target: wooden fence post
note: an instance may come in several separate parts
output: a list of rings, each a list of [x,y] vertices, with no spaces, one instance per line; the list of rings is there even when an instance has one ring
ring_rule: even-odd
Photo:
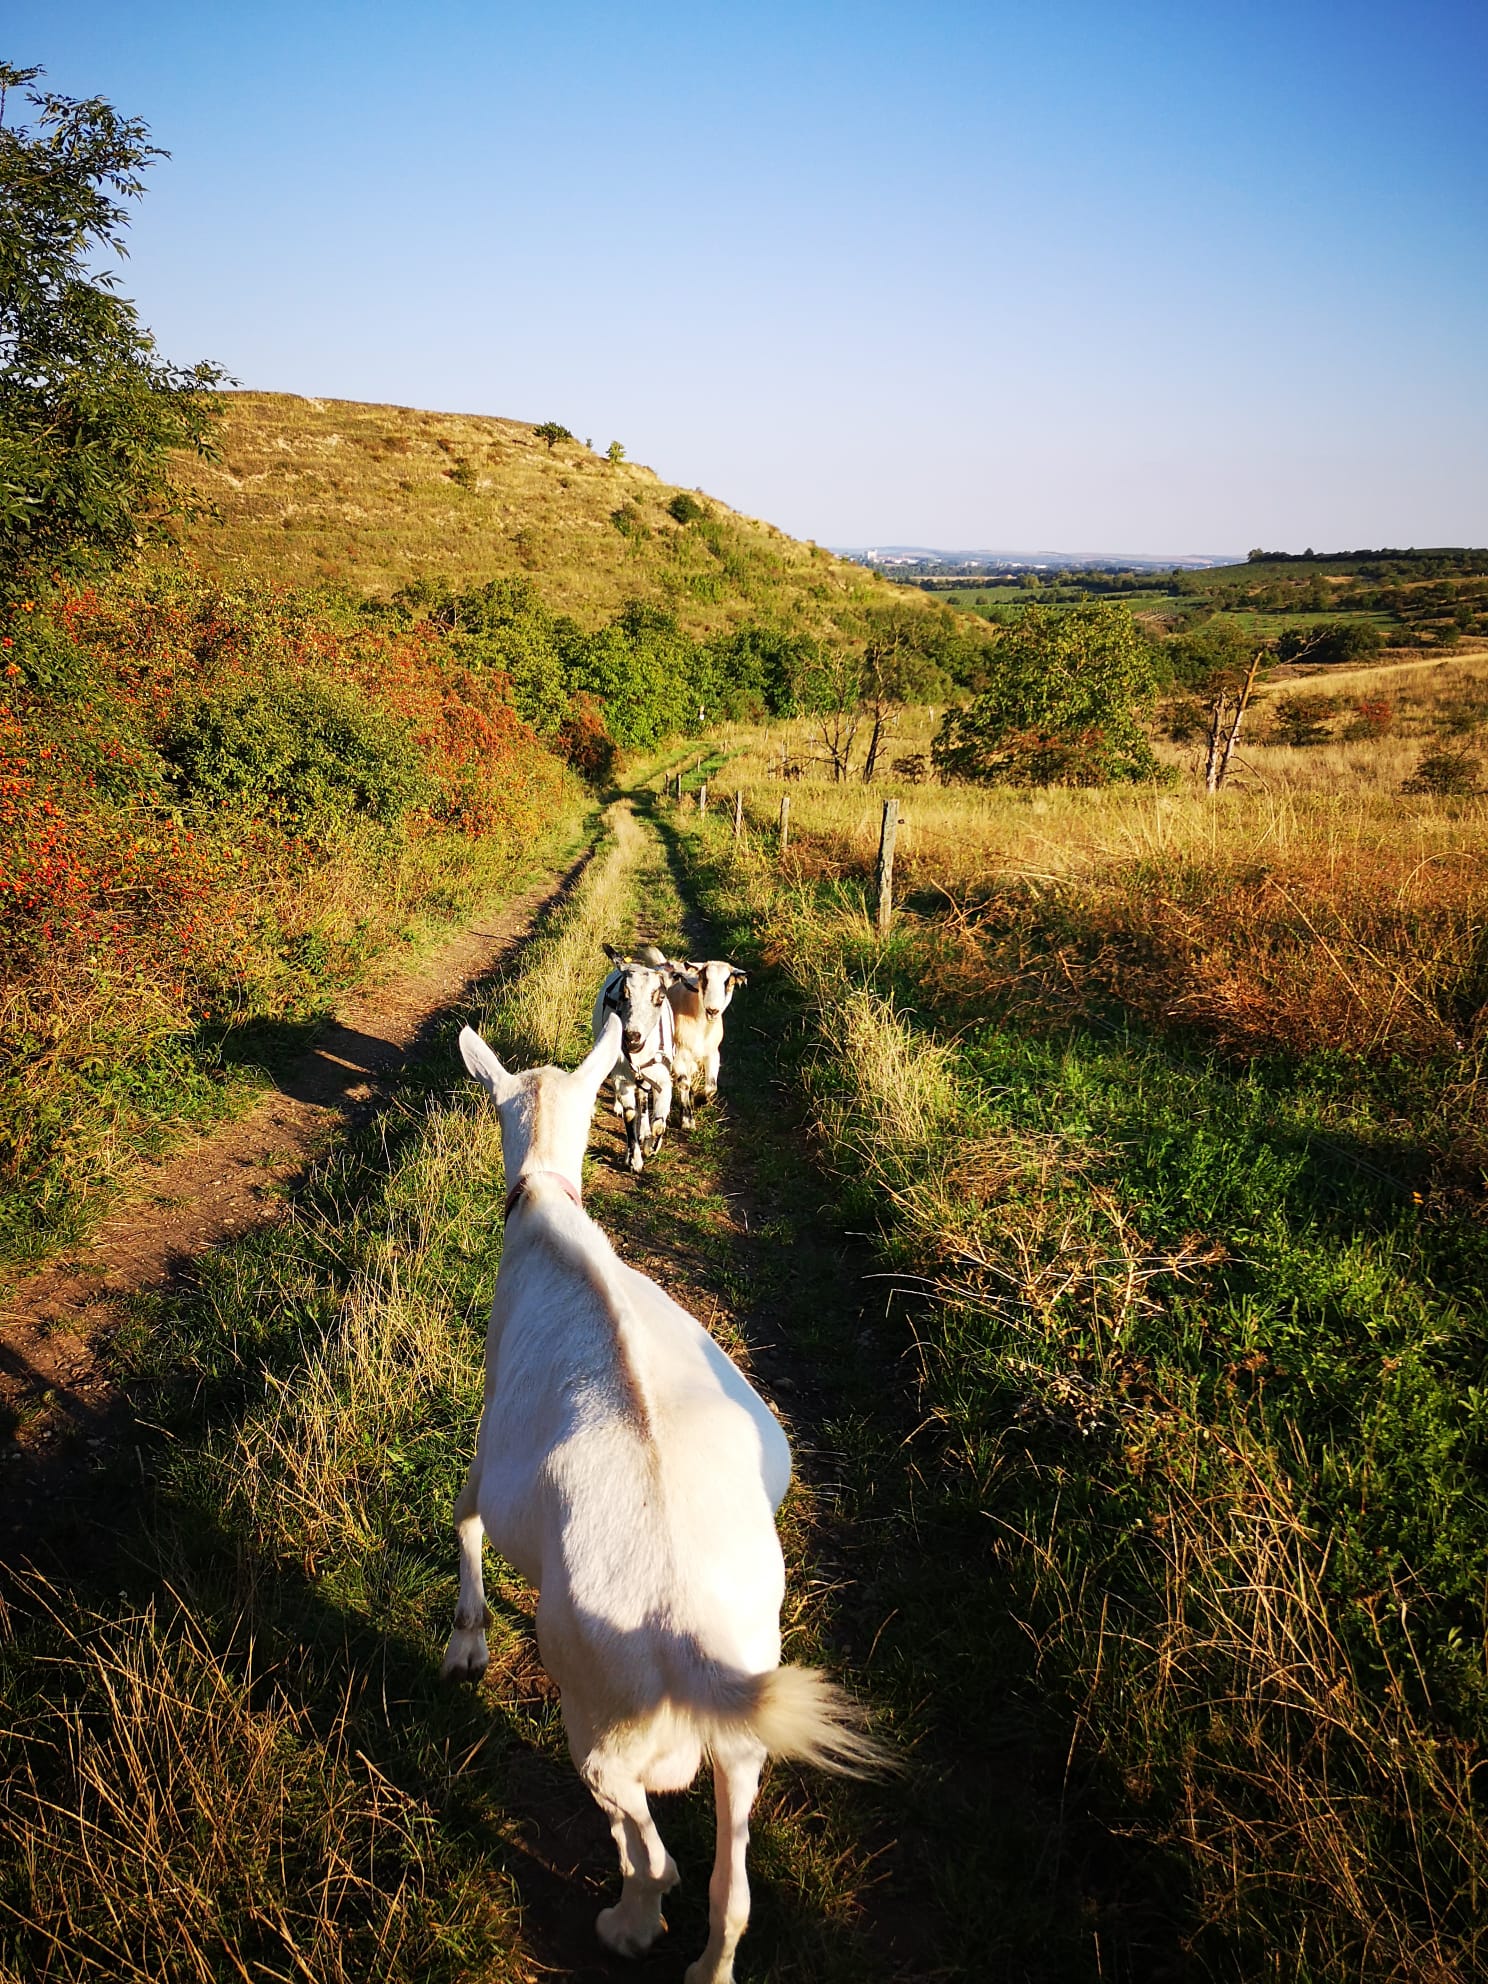
[[[736,841],[741,837],[743,818],[743,797],[742,786],[736,788],[733,818],[733,836]]]
[[[706,815],[708,795],[708,785],[706,779],[700,783],[698,795],[698,812],[700,820]]]
[[[881,940],[889,935],[893,906],[892,886],[894,849],[898,822],[898,803],[895,798],[884,800],[876,876],[877,898],[877,932]]]
[[[779,849],[782,854],[788,846],[789,828],[790,795],[787,793],[782,795],[779,819]]]

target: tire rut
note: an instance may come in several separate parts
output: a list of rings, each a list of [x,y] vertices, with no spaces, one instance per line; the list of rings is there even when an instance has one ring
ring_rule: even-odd
[[[13,1283],[0,1299],[0,1542],[24,1533],[53,1473],[73,1465],[77,1451],[107,1447],[119,1436],[129,1415],[109,1369],[108,1346],[136,1297],[178,1287],[210,1252],[286,1215],[307,1168],[337,1134],[378,1115],[400,1070],[424,1052],[437,1025],[482,981],[513,961],[542,915],[573,889],[593,850],[587,848],[562,874],[495,902],[417,966],[351,992],[307,1052],[275,1076],[269,1090],[249,1111],[136,1171],[122,1197],[87,1240]]]

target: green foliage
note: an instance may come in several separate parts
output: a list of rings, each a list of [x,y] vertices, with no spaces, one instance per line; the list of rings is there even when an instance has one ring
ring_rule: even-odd
[[[1370,622],[1351,620],[1324,626],[1285,629],[1276,641],[1277,659],[1284,662],[1299,659],[1330,665],[1345,665],[1365,659],[1378,652],[1383,644],[1383,636],[1379,628]]]
[[[303,677],[234,684],[204,696],[180,712],[167,730],[163,747],[184,801],[209,807],[227,807],[298,829],[326,827],[363,818],[389,825],[436,796],[411,729],[344,685]]]
[[[563,441],[572,441],[574,437],[570,430],[559,422],[549,420],[533,427],[533,432],[535,437],[545,442],[550,454],[556,443]]]
[[[25,87],[43,72],[0,65],[0,93],[23,90],[38,114],[36,125],[0,127],[0,596],[19,596],[44,572],[86,570],[117,560],[170,502],[165,469],[171,449],[205,448],[214,410],[209,390],[225,376],[209,363],[185,369],[162,362],[132,303],[116,295],[113,274],[89,275],[87,257],[100,248],[123,253],[124,201],[140,196],[142,169],[164,153],[149,144],[145,124],[122,117],[101,98],[79,101]]]
[[[461,661],[483,675],[504,675],[517,714],[580,769],[607,766],[614,747],[651,750],[667,738],[711,721],[797,714],[821,706],[828,647],[809,636],[751,623],[702,643],[682,632],[673,613],[652,603],[635,601],[607,625],[591,632],[547,609],[530,580],[517,574],[457,593],[425,581],[405,588],[373,616],[423,615],[448,633]],[[867,646],[879,679],[905,697],[943,681],[940,657],[956,647],[954,616],[898,613],[890,606],[871,624]],[[858,692],[865,679],[864,644],[839,642],[832,650]]]
[[[701,656],[698,674],[699,699],[712,714],[738,720],[764,715],[789,717],[801,714],[806,706],[808,681],[817,663],[820,645],[809,636],[748,623],[710,643]]]
[[[1178,688],[1203,694],[1242,683],[1257,648],[1261,645],[1256,637],[1231,617],[1216,614],[1171,636],[1164,645],[1163,654]]]
[[[1000,639],[987,664],[988,686],[967,706],[948,709],[933,747],[934,764],[944,778],[986,783],[1090,785],[1158,777],[1158,765],[1139,721],[1159,688],[1160,664],[1152,646],[1124,607],[1090,604],[1058,616],[1032,612]]]
[[[679,524],[686,525],[699,521],[707,517],[708,513],[705,505],[700,502],[691,494],[685,491],[679,491],[667,505],[668,512]]]
[[[1338,712],[1338,704],[1334,698],[1316,692],[1285,695],[1279,698],[1272,713],[1273,728],[1278,742],[1297,748],[1313,746],[1326,742],[1330,734],[1329,725]]]
[[[626,451],[623,445],[617,440],[612,440],[606,451],[606,459],[613,465],[620,465],[626,458]]]
[[[1440,747],[1423,755],[1415,770],[1400,788],[1404,794],[1450,797],[1467,797],[1477,795],[1482,789],[1480,782],[1481,759],[1469,750]]]
[[[647,541],[652,535],[638,506],[633,501],[626,501],[611,513],[610,520],[616,530],[622,535],[640,543]]]

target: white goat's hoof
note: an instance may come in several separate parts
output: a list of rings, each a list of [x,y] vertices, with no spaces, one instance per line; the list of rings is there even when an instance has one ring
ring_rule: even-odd
[[[457,1629],[452,1633],[441,1667],[442,1679],[475,1683],[480,1681],[489,1664],[489,1651],[484,1633],[477,1629]]]
[[[667,1928],[658,1900],[654,1905],[654,1913],[648,1917],[633,1909],[627,1913],[624,1903],[600,1911],[596,1921],[596,1935],[607,1950],[624,1957],[634,1957],[644,1954]]]
[[[705,1956],[688,1967],[684,1974],[683,1984],[734,1984],[734,1972],[732,1962],[721,1964],[711,1961]]]

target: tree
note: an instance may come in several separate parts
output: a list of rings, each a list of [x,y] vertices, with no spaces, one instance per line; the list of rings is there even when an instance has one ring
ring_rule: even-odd
[[[535,437],[545,442],[550,454],[557,442],[564,441],[572,441],[574,437],[570,430],[560,423],[551,420],[534,426],[533,431]]]
[[[186,369],[162,362],[132,303],[117,294],[115,274],[90,270],[87,258],[101,248],[125,255],[126,202],[141,196],[143,170],[164,152],[150,144],[147,125],[121,115],[101,98],[75,100],[29,87],[44,72],[0,64],[0,597],[13,596],[49,569],[85,570],[116,560],[172,507],[166,469],[171,450],[190,446],[206,453],[222,370],[205,362]],[[18,91],[37,111],[35,126],[3,124],[7,101]]]
[[[1287,629],[1277,638],[1276,651],[1278,660],[1286,662],[1305,658],[1312,662],[1330,665],[1344,665],[1362,660],[1376,653],[1383,644],[1383,633],[1375,623],[1362,620],[1340,620],[1329,625]]]
[[[1140,723],[1160,684],[1158,654],[1125,607],[1095,603],[1065,612],[1029,611],[992,649],[985,690],[968,705],[948,709],[932,748],[933,762],[944,777],[985,783],[1093,785],[1159,777],[1160,768]]]
[[[1249,708],[1265,648],[1237,622],[1217,614],[1200,625],[1175,636],[1167,643],[1167,657],[1177,684],[1201,696],[1207,704],[1205,775],[1206,790],[1213,795],[1222,788],[1232,767],[1243,721]]]
[[[626,455],[625,447],[617,440],[612,440],[606,452],[606,459],[613,465],[618,465],[624,462]]]
[[[926,615],[893,605],[872,610],[862,656],[859,699],[870,728],[862,769],[863,783],[873,782],[884,746],[891,735],[906,704],[936,700],[946,688],[946,677],[935,649],[934,636],[937,630]]]

